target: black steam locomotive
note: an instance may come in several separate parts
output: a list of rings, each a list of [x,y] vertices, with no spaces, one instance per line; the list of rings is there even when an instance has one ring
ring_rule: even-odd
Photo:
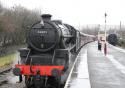
[[[116,45],[118,41],[117,36],[116,34],[109,34],[108,37],[108,39],[107,39],[109,43],[115,46]]]
[[[22,75],[26,76],[25,77],[25,83],[27,88],[31,88],[32,86],[36,88],[49,88],[49,86],[53,87],[54,88],[60,88],[61,84],[65,84],[64,83],[66,79],[63,77],[66,73],[67,75],[67,70],[68,70],[71,64],[70,62],[72,58],[71,59],[71,55],[72,55],[77,52],[77,51],[80,47],[80,32],[78,31],[73,27],[67,24],[62,23],[60,20],[51,20],[51,15],[47,14],[45,14],[41,16],[42,18],[42,20],[37,22],[31,26],[31,27],[27,34],[27,48],[24,48],[19,50],[21,59],[19,64],[16,64],[14,70],[13,68],[13,73],[20,78],[20,81],[22,81]]]

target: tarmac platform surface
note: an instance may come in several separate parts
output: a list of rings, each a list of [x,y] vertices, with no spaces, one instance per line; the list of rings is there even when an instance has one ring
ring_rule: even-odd
[[[69,78],[68,79],[66,86],[63,88],[125,88],[125,50],[111,45],[109,44],[107,44],[107,55],[104,55],[103,47],[101,52],[98,49],[97,42],[92,42],[83,47],[80,52],[78,56],[77,57],[76,64],[75,62],[74,68],[73,68]]]

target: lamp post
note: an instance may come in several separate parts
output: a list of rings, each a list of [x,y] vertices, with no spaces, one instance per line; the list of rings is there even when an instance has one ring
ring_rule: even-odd
[[[120,35],[121,39],[123,39],[122,27],[122,24],[120,20],[120,33],[121,37]]]
[[[105,56],[107,53],[107,49],[106,38],[106,34],[107,36],[106,32],[106,28],[107,24],[106,26],[106,20],[107,14],[105,12],[105,39],[104,48],[104,52]]]

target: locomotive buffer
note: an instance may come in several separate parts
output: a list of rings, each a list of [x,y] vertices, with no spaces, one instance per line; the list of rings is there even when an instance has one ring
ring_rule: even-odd
[[[70,73],[68,77],[65,85],[64,88],[91,88],[90,82],[88,69],[87,58],[87,50],[83,48],[82,48],[78,55],[79,56],[77,56],[72,68]]]

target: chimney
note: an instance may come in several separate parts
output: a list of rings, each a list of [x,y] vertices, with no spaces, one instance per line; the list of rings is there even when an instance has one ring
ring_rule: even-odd
[[[53,15],[48,14],[45,14],[41,15],[43,21],[50,21],[51,20],[51,16]]]

